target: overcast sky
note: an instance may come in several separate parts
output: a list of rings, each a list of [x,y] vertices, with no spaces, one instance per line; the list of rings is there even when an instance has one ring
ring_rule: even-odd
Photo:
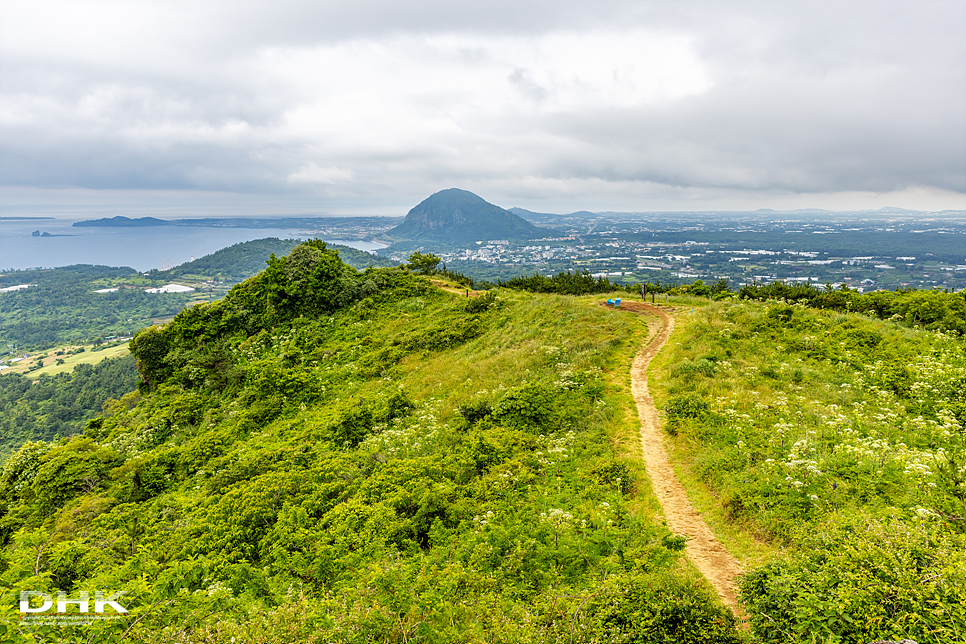
[[[400,214],[436,190],[466,188],[503,207],[517,205],[540,211],[770,208],[966,208],[966,0],[791,2],[640,2],[354,0],[335,2],[97,1],[0,0],[0,207],[28,203],[190,203],[209,208],[245,202],[276,212]]]

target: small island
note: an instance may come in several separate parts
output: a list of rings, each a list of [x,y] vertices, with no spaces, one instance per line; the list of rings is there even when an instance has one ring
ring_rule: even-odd
[[[136,227],[159,226],[167,226],[172,225],[172,222],[151,217],[134,218],[134,219],[122,216],[116,216],[112,218],[105,218],[75,222],[72,227]]]

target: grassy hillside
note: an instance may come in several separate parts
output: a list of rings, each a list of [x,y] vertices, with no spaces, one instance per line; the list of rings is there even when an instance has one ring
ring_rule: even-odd
[[[168,280],[186,277],[194,279],[212,279],[233,283],[240,282],[262,271],[271,255],[284,256],[301,243],[298,239],[263,238],[232,245],[200,258],[177,266],[165,271],[152,270],[147,274],[151,277],[162,280]],[[370,266],[383,267],[395,266],[396,262],[383,258],[343,245],[329,245],[338,251],[343,261],[354,268],[361,270]]]
[[[657,403],[664,408],[683,478],[691,481],[737,552],[774,554],[748,558],[751,568],[741,584],[754,632],[764,642],[867,642],[879,639],[911,639],[920,642],[966,642],[966,445],[966,353],[962,336],[909,328],[857,315],[814,310],[780,301],[756,303],[730,300],[683,313],[664,353],[655,362]],[[753,535],[759,543],[741,543],[741,535]]]
[[[449,294],[404,269],[349,270],[325,244],[308,243],[235,288],[224,300],[184,311],[170,325],[142,330],[131,344],[145,383],[88,424],[84,435],[55,444],[28,443],[6,462],[0,475],[0,585],[5,590],[126,591],[127,618],[67,628],[13,621],[12,604],[6,602],[0,628],[50,642],[60,636],[102,642],[313,642],[739,642],[733,619],[680,556],[685,541],[660,524],[635,452],[637,425],[627,383],[629,363],[647,332],[645,319],[595,306],[588,299],[498,291],[474,299]]]

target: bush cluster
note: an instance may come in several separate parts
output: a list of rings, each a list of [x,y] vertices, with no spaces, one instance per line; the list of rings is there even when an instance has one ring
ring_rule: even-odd
[[[932,330],[953,331],[966,336],[966,291],[952,292],[945,290],[915,290],[879,291],[863,294],[844,285],[837,289],[827,284],[823,289],[810,284],[800,285],[790,285],[783,282],[776,282],[768,285],[753,284],[742,286],[738,294],[740,298],[762,301],[779,300],[791,303],[801,303],[814,308],[859,313],[885,319],[902,320],[909,324]]]

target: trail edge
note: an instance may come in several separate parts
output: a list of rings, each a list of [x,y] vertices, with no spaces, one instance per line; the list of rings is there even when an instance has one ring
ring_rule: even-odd
[[[657,498],[663,510],[667,524],[671,531],[688,537],[685,553],[699,571],[710,583],[724,604],[732,610],[741,622],[746,623],[746,617],[737,600],[738,590],[734,579],[743,571],[741,565],[721,543],[691,503],[672,466],[666,449],[658,411],[648,390],[647,371],[650,362],[666,343],[674,327],[674,318],[663,309],[644,303],[633,303],[632,307],[622,307],[637,313],[650,313],[660,318],[662,325],[660,332],[637,353],[631,369],[632,392],[641,422],[640,436],[643,456]]]

